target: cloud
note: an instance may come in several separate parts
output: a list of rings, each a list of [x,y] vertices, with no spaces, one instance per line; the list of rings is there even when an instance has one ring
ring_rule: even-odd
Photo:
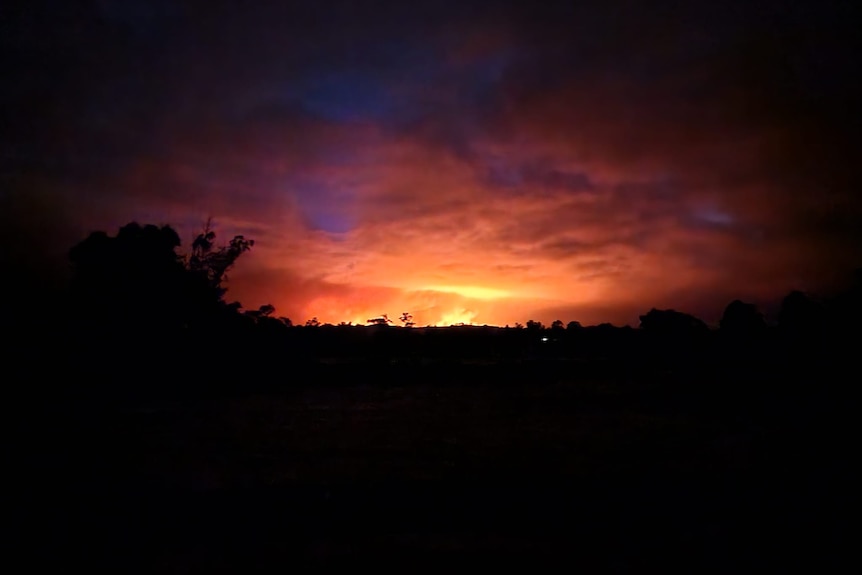
[[[860,118],[849,103],[858,90],[844,80],[852,35],[841,13],[789,8],[776,14],[767,4],[749,3],[744,8],[595,6],[466,4],[439,10],[428,4],[409,9],[385,2],[361,9],[349,3],[230,10],[220,5],[198,9],[108,10],[101,19],[84,11],[76,17],[89,40],[63,36],[74,58],[39,45],[15,44],[27,61],[44,56],[35,70],[12,70],[23,92],[3,91],[7,108],[42,93],[25,117],[9,123],[21,143],[15,154],[4,146],[4,167],[24,181],[39,175],[43,196],[63,205],[72,228],[113,230],[130,220],[172,223],[187,239],[207,216],[215,216],[221,238],[239,232],[259,241],[232,276],[230,294],[251,308],[269,302],[294,320],[353,321],[410,310],[420,325],[453,321],[506,324],[529,319],[562,320],[633,322],[645,308],[680,301],[697,310],[715,309],[737,294],[766,299],[793,287],[816,286],[862,259],[858,170],[850,152]]]

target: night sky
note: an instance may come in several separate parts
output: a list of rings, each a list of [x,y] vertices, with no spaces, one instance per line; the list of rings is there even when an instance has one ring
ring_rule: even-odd
[[[637,324],[637,315],[653,307],[673,307],[713,321],[729,300],[739,297],[767,305],[791,289],[825,290],[862,262],[862,203],[858,197],[860,153],[859,11],[850,1],[638,2],[275,2],[71,1],[2,3],[1,163],[4,244],[27,269],[48,269],[92,229],[113,232],[129,221],[173,225],[187,243],[209,215],[223,240],[242,233],[258,242],[230,276],[228,297],[251,309],[268,302],[298,324],[313,316],[335,323],[411,311],[418,325],[466,322],[502,325],[530,319]]]

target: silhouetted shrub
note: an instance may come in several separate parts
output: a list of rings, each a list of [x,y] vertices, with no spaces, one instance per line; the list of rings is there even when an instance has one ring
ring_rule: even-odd
[[[651,334],[671,336],[680,336],[701,335],[708,332],[708,328],[703,321],[689,314],[683,313],[672,309],[664,310],[660,310],[653,308],[647,314],[639,316],[641,329]]]
[[[766,328],[766,323],[763,315],[754,304],[746,303],[739,300],[733,300],[726,308],[720,321],[720,329],[724,332],[729,335],[740,337],[745,336],[752,336],[762,334]]]
[[[783,299],[778,317],[778,325],[783,331],[795,335],[806,335],[813,336],[822,332],[825,326],[825,309],[802,291],[794,290]]]

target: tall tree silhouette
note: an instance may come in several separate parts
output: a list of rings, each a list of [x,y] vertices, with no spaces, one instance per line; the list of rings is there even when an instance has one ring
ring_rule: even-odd
[[[186,271],[182,259],[174,251],[180,244],[179,237],[171,227],[141,226],[135,222],[120,228],[115,238],[103,232],[95,232],[71,249],[69,255],[72,265],[72,286],[73,305],[85,314],[88,321],[99,324],[125,324],[132,321],[163,323],[178,317],[184,305]]]
[[[767,326],[763,315],[754,304],[746,303],[739,300],[735,300],[726,307],[720,322],[720,329],[727,334],[739,337],[742,336],[751,336],[763,332]]]
[[[222,299],[227,272],[240,256],[251,248],[253,241],[237,235],[227,246],[214,247],[215,234],[209,223],[193,244],[191,254],[187,259],[176,252],[181,243],[178,234],[169,226],[142,225],[132,222],[122,227],[114,238],[103,232],[94,232],[68,252],[73,271],[71,287],[72,303],[78,318],[93,327],[123,328],[126,332],[146,328],[157,329],[161,331],[192,326],[225,311],[236,311],[238,305],[226,306]]]
[[[188,259],[187,266],[190,271],[205,278],[209,286],[214,289],[219,297],[223,296],[226,291],[222,284],[227,278],[227,272],[235,263],[240,256],[254,246],[254,240],[246,239],[241,235],[237,235],[225,246],[215,247],[214,242],[216,236],[212,228],[212,221],[208,219],[203,230],[195,239],[192,244],[192,252]]]
[[[789,333],[812,336],[816,335],[824,328],[825,313],[821,305],[813,300],[803,292],[794,289],[783,299],[778,318],[779,327]]]

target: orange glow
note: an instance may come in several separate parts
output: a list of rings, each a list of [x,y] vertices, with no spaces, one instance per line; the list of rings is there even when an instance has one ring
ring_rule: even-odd
[[[487,30],[443,50],[433,81],[402,81],[401,74],[373,79],[379,89],[363,104],[336,83],[330,104],[318,102],[315,92],[300,104],[281,92],[284,81],[265,94],[245,94],[230,106],[232,121],[216,115],[169,122],[158,132],[165,140],[126,164],[106,189],[123,190],[121,199],[102,202],[120,225],[131,219],[172,223],[185,239],[211,214],[221,239],[240,232],[258,242],[231,273],[228,296],[253,309],[268,302],[296,324],[315,316],[323,323],[361,323],[385,313],[394,320],[408,310],[418,326],[463,323],[506,325],[527,320],[638,323],[638,315],[652,307],[674,307],[713,319],[734,298],[762,301],[831,270],[852,268],[855,253],[825,231],[835,215],[821,206],[842,206],[841,187],[821,185],[818,173],[806,180],[790,177],[787,158],[805,157],[805,138],[789,139],[794,124],[757,120],[748,100],[741,110],[736,92],[718,93],[708,69],[681,70],[676,79],[662,67],[654,82],[643,80],[650,75],[541,73],[543,44],[514,57],[507,44],[526,40],[507,28]],[[717,62],[716,75],[738,69],[732,62]],[[362,104],[368,107],[343,117],[343,109]],[[396,104],[377,101],[394,94]],[[114,228],[97,221],[95,229]]]
[[[509,295],[505,290],[475,286],[435,286],[427,288],[428,290],[457,294],[469,298],[485,300],[490,300],[503,298]]]
[[[465,324],[473,324],[477,314],[467,309],[456,309],[448,313],[444,314],[440,321],[434,324],[437,326],[445,326]]]
[[[419,139],[391,139],[368,126],[367,145],[354,152],[364,161],[347,167],[312,165],[293,168],[305,178],[318,180],[348,199],[329,200],[310,215],[297,195],[274,196],[264,189],[249,191],[247,207],[215,220],[219,228],[258,239],[255,249],[242,260],[231,277],[229,296],[252,308],[267,302],[298,324],[314,316],[324,323],[351,321],[359,325],[384,313],[395,319],[405,310],[413,314],[417,325],[483,324],[504,325],[526,320],[637,323],[637,315],[652,306],[678,306],[697,301],[696,294],[711,293],[717,309],[733,297],[758,297],[786,281],[799,245],[788,237],[772,243],[768,265],[753,247],[747,229],[767,223],[768,214],[745,206],[751,195],[771,193],[766,183],[751,192],[717,190],[697,173],[687,174],[671,158],[650,167],[612,156],[573,162],[569,157],[583,146],[577,139],[560,142],[536,139],[530,146],[476,143],[477,155],[491,160],[462,160]],[[530,166],[538,156],[555,166],[545,182],[508,174],[506,166]],[[502,171],[503,185],[487,180],[488,163]],[[148,168],[142,178],[130,173],[134,185],[153,187],[147,177],[157,172]],[[718,294],[715,289],[741,276],[733,285],[745,288]],[[347,222],[344,230],[326,230],[329,219]],[[666,170],[674,168],[681,183],[666,184]],[[185,206],[177,206],[176,217],[187,212]],[[528,123],[525,130],[540,129]]]

